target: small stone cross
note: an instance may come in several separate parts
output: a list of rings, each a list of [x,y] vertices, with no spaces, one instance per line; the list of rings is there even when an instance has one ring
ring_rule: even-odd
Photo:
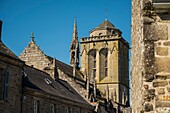
[[[31,32],[31,37],[30,38],[32,39],[30,40],[34,42],[34,32]]]

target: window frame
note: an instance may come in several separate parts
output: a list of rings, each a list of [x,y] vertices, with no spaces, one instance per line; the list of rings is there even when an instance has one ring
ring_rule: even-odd
[[[9,72],[7,68],[0,68],[0,69],[2,73],[0,73],[1,75],[0,74],[1,78],[2,81],[0,85],[3,86],[1,88],[3,89],[0,89],[1,90],[1,94],[0,95],[1,95],[0,100],[4,100],[7,101],[8,99],[8,95],[9,81]]]
[[[33,103],[33,113],[39,113],[39,101],[38,100],[34,100]]]

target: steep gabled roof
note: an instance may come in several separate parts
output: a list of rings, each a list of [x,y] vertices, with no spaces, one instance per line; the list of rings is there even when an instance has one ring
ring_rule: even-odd
[[[83,99],[84,98],[80,96],[76,90],[70,86],[67,82],[60,79],[59,79],[56,81],[52,78],[46,73],[42,71],[35,68],[29,66],[25,66],[24,69],[25,75],[24,80],[24,84],[23,82],[24,87],[32,88],[33,89],[39,91],[45,92],[58,97],[64,98],[69,100],[78,102],[84,104],[90,105],[87,101]],[[48,82],[49,80],[49,84]]]
[[[56,67],[57,67],[63,72],[68,75],[68,76],[73,77],[73,67],[69,65],[64,63],[65,62],[58,61],[60,60],[55,59],[55,63]],[[78,80],[83,80],[83,76],[80,72],[76,71],[76,78],[80,79]],[[51,57],[46,55],[49,60],[51,61],[54,59]]]
[[[11,50],[0,41],[0,53],[1,53],[8,56],[20,61],[21,61]]]

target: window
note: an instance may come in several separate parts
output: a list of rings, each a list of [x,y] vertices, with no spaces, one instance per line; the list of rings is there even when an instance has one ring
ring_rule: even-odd
[[[7,100],[8,98],[8,89],[9,75],[9,71],[6,70],[5,72],[4,83],[4,100]]]
[[[33,105],[34,103],[34,113],[39,113],[39,101],[35,100],[34,101]]]
[[[0,99],[2,100],[3,99],[3,95],[4,83],[4,76],[5,70],[2,68],[0,68]]]
[[[56,108],[54,103],[53,105],[52,103],[51,108],[51,113],[56,113],[55,110],[56,112],[55,108]]]
[[[90,72],[88,72],[90,76],[94,76],[90,78],[95,78],[96,76],[96,64],[97,66],[96,61],[96,51],[97,50],[93,49],[89,51],[88,62],[89,66],[88,64],[89,68],[88,66],[89,71]]]
[[[108,49],[106,48],[102,48],[104,49],[101,49],[99,53],[100,57],[100,80],[101,80],[108,76]]]
[[[9,71],[7,69],[1,68],[0,69],[0,99],[3,100],[7,100],[8,98],[8,89],[9,75]]]
[[[45,81],[48,85],[52,85],[52,81],[47,78],[44,79]]]
[[[109,75],[108,74],[108,56],[107,51],[105,55],[104,54],[105,60],[104,58],[105,64],[105,76]]]
[[[66,106],[66,113],[69,113],[69,110]]]

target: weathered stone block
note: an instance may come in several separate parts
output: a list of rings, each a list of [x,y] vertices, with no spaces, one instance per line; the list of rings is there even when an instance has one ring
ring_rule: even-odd
[[[147,24],[149,25],[145,25],[144,28],[144,35],[145,33],[144,41],[152,40],[156,40],[156,29],[157,25],[155,24]]]
[[[149,86],[145,84],[144,83],[144,88],[147,89],[149,88]]]
[[[157,67],[157,71],[160,72],[170,72],[170,58],[169,57],[167,58],[162,58],[158,57],[160,58],[155,58],[155,64]]]
[[[156,50],[156,54],[162,56],[167,56],[168,54],[168,47],[157,47]]]
[[[156,109],[157,112],[155,113],[170,113],[170,108],[166,107],[167,108],[163,107],[165,108],[159,108],[161,107],[157,108]]]
[[[170,92],[170,87],[167,87],[167,91]]]
[[[154,78],[163,80],[170,79],[170,74],[168,73],[159,73],[154,76],[156,77]]]
[[[159,95],[165,94],[165,89],[163,88],[159,88],[157,91]]]
[[[156,103],[156,107],[170,107],[170,102],[158,101]]]
[[[159,25],[158,27],[157,36],[158,40],[168,40],[168,26],[166,25]]]
[[[157,82],[153,82],[153,87],[159,87],[168,85],[168,82],[166,81],[155,81]]]
[[[145,76],[145,81],[150,82],[152,82],[154,79],[154,75],[152,74],[145,74],[144,78]]]
[[[144,104],[144,111],[147,112],[153,111],[153,105],[149,103],[145,103],[147,104]]]
[[[153,98],[154,100],[155,93],[155,89],[148,89],[150,90],[146,90],[144,93],[144,100],[148,101],[148,102],[152,100]]]
[[[166,46],[170,46],[170,41],[165,42],[163,43],[165,47]]]
[[[155,95],[155,89],[149,89],[148,91],[149,95]]]

